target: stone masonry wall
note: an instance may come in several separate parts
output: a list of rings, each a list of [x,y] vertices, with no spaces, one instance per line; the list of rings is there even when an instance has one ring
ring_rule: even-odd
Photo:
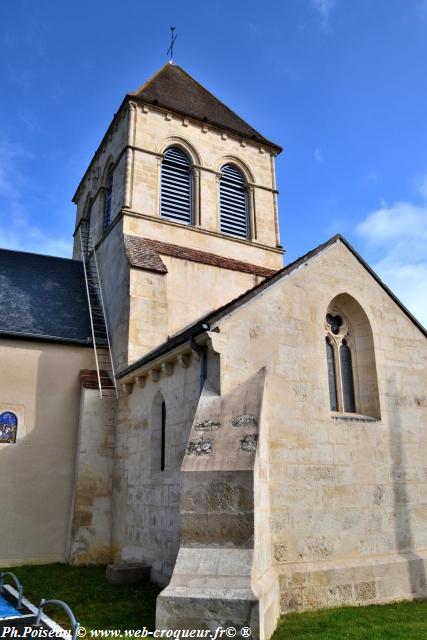
[[[364,603],[416,597],[426,595],[427,512],[425,506],[427,483],[424,452],[427,441],[426,341],[424,336],[342,243],[339,241],[222,321],[219,334],[211,334],[214,348],[221,354],[221,388],[223,394],[262,366],[267,365],[267,385],[269,436],[269,476],[273,565],[281,577],[282,611],[349,603]],[[325,314],[331,300],[343,292],[357,300],[367,315],[371,325],[375,350],[381,419],[330,414],[324,327]]]
[[[142,561],[152,566],[152,579],[164,584],[169,581],[178,551],[180,538],[179,510],[180,490],[180,469],[199,396],[199,360],[194,354],[184,368],[176,362],[172,370],[158,374],[159,380],[147,379],[143,389],[134,384],[131,394],[120,399],[116,429],[116,445],[115,456],[113,546],[120,550],[118,559],[124,562]],[[153,409],[155,404],[157,409],[162,398],[166,403],[166,449],[165,470],[161,472],[159,462],[159,440],[152,442],[153,430],[160,426],[152,423],[160,417]]]
[[[74,508],[71,539],[70,560],[72,564],[105,564],[111,561],[112,555],[111,541],[112,519],[112,481],[114,442],[114,423],[116,404],[116,398],[100,398],[98,390],[82,388],[81,395],[79,429],[76,451],[76,467],[74,485]]]
[[[253,197],[254,201],[253,209],[256,220],[251,237],[261,244],[275,248],[279,243],[276,218],[276,190],[273,162],[274,155],[264,147],[218,131],[213,128],[161,110],[138,105],[135,110],[133,135],[136,148],[132,155],[132,165],[133,179],[131,183],[130,210],[155,217],[159,217],[159,180],[160,156],[169,145],[176,144],[181,145],[186,149],[198,171],[200,183],[200,207],[196,223],[210,231],[219,231],[218,173],[225,162],[234,160],[243,170],[249,182],[255,184]]]

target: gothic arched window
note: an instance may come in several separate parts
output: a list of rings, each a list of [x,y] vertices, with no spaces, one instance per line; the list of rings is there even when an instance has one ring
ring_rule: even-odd
[[[113,168],[110,168],[107,175],[106,186],[105,198],[104,211],[103,230],[105,231],[109,228],[111,221],[112,194],[113,192]]]
[[[164,153],[161,165],[160,213],[161,218],[170,220],[184,224],[192,224],[192,166],[189,158],[179,147],[170,147]]]
[[[220,185],[220,229],[224,234],[245,238],[249,238],[248,201],[245,177],[238,168],[231,164],[226,164],[221,168]]]
[[[350,346],[351,342],[348,321],[338,314],[328,313],[326,317],[326,328],[327,332],[326,341],[326,348],[328,372],[330,407],[331,411],[339,411],[352,413],[356,413],[352,350]]]
[[[16,443],[17,428],[18,424],[17,417],[14,413],[7,411],[0,414],[0,442],[7,443]]]
[[[346,293],[336,296],[329,306],[325,321],[325,331],[327,370],[329,393],[329,404],[332,412],[359,414],[375,418],[380,418],[380,409],[373,337],[369,320],[363,309],[356,300]]]

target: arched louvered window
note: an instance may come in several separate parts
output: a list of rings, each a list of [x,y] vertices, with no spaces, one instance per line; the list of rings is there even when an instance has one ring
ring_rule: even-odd
[[[16,443],[17,428],[18,424],[17,417],[14,413],[7,411],[0,414],[0,443]]]
[[[192,203],[191,164],[189,159],[185,153],[178,147],[170,147],[165,151],[162,162],[161,169],[161,184],[160,207],[160,214],[162,218],[185,224],[191,224],[192,220]]]
[[[246,187],[246,183],[244,177],[238,168],[231,164],[227,164],[222,167],[220,181],[220,231],[226,234],[239,237],[248,238],[249,234],[248,211],[248,201]]]
[[[104,212],[104,216],[103,227],[104,231],[107,230],[110,225],[111,221],[111,208],[112,202],[113,180],[113,171],[111,168],[107,176]]]

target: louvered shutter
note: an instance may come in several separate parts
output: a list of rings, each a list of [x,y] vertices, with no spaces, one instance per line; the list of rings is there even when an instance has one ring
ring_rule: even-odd
[[[103,225],[104,231],[110,226],[111,216],[112,191],[113,187],[113,173],[111,170],[108,175],[107,182],[107,186],[105,198],[104,217],[104,221]]]
[[[192,216],[191,197],[191,167],[190,162],[185,153],[178,148],[172,147],[165,151],[161,167],[161,186],[160,213],[161,217],[167,219],[186,224],[190,224]]]
[[[248,217],[247,194],[245,186],[245,180],[242,174],[235,166],[228,164],[223,167],[221,171],[220,186],[220,224],[221,232],[235,236],[248,238]]]

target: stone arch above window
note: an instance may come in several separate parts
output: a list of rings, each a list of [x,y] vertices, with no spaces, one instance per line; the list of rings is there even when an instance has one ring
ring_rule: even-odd
[[[165,399],[160,391],[156,393],[153,401],[151,415],[151,429],[150,446],[151,468],[152,476],[164,472],[166,469],[166,425],[167,416]]]
[[[249,211],[247,181],[241,169],[232,163],[227,163],[221,167],[219,186],[220,216],[220,231],[225,234],[232,236],[248,239],[250,236]]]
[[[15,413],[8,411],[0,413],[0,443],[15,443],[17,434],[18,422],[17,417]]]
[[[380,419],[380,409],[373,334],[369,320],[361,305],[349,294],[340,294],[333,299],[328,307],[325,319],[325,337],[330,409],[338,412],[360,414]]]
[[[188,157],[190,162],[192,166],[196,165],[200,168],[203,164],[199,151],[191,144],[185,139],[178,136],[172,136],[161,142],[156,148],[156,153],[161,154],[163,157],[165,153],[169,148],[178,148]]]
[[[192,179],[192,163],[190,158],[182,148],[178,146],[171,146],[165,150],[161,164],[160,211],[160,217],[165,219],[183,224],[191,224],[193,220],[193,213],[192,198],[193,194]]]

